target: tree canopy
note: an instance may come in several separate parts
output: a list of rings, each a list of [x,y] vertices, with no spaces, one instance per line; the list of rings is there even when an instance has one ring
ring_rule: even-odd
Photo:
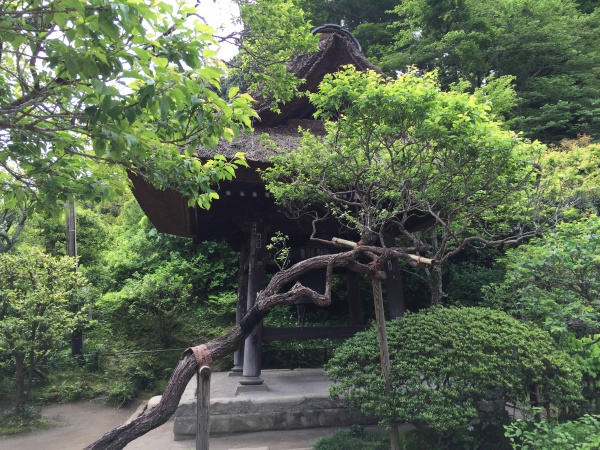
[[[394,10],[399,15],[397,51],[391,51],[384,66],[400,69],[405,65],[414,64],[425,70],[439,69],[441,78],[445,84],[464,78],[470,82],[473,88],[481,86],[492,74],[496,77],[508,75],[513,76],[516,90],[520,98],[519,108],[514,111],[512,127],[525,131],[528,136],[548,141],[569,137],[573,138],[579,133],[598,135],[597,102],[600,80],[594,69],[600,56],[598,52],[598,11],[588,14],[580,13],[575,2],[558,0],[516,1],[475,1],[443,2],[424,0],[411,0],[399,4]]]
[[[489,107],[467,94],[441,91],[433,74],[408,73],[392,81],[372,72],[363,73],[347,68],[342,72],[326,77],[318,92],[310,96],[319,117],[325,120],[327,134],[325,139],[306,132],[298,152],[284,153],[273,158],[274,166],[263,173],[268,187],[280,205],[294,214],[311,214],[320,220],[330,215],[359,235],[364,243],[386,246],[384,242],[386,233],[395,233],[415,247],[429,249],[426,255],[441,264],[470,243],[485,245],[517,238],[536,231],[535,210],[527,200],[537,191],[532,175],[535,163],[543,147],[537,143],[526,143],[513,133],[505,130],[488,114]],[[490,220],[499,216],[505,217],[504,221]],[[518,221],[508,219],[518,217]]]
[[[215,147],[220,138],[231,139],[249,125],[253,113],[248,95],[231,88],[226,99],[219,97],[220,77],[226,72],[216,58],[212,29],[195,19],[196,9],[181,3],[123,1],[37,0],[27,1],[3,1],[0,17],[0,182],[5,206],[9,208],[34,199],[51,206],[78,198],[97,200],[122,193],[126,184],[125,169],[139,173],[157,187],[178,189],[194,203],[206,208],[215,194],[210,188],[220,180],[231,178],[237,164],[244,164],[240,157],[232,162],[219,159],[203,163],[193,156],[197,146]]]
[[[555,231],[545,233],[543,237],[534,239],[527,244],[508,251],[505,258],[507,272],[503,282],[489,287],[487,294],[491,304],[496,304],[522,318],[547,329],[559,337],[567,331],[579,337],[589,336],[600,333],[600,312],[597,301],[600,291],[600,259],[599,255],[600,237],[600,220],[595,214],[577,221],[565,222],[558,225]]]
[[[0,354],[3,365],[6,359],[12,360],[16,368],[15,375],[16,399],[15,406],[17,410],[22,406],[31,390],[34,371],[48,356],[57,351],[60,345],[78,325],[86,322],[85,303],[85,289],[87,282],[82,276],[74,271],[74,262],[72,258],[65,257],[57,259],[38,251],[29,249],[17,254],[0,254],[0,274],[2,281],[0,288],[0,322],[2,326],[0,333]]]
[[[468,82],[470,92],[489,83],[493,79],[510,79],[520,99],[508,118],[513,118],[509,125],[517,131],[523,131],[528,137],[550,142],[587,133],[597,139],[599,134],[598,109],[599,77],[596,70],[600,56],[598,27],[600,10],[597,2],[562,0],[477,1],[473,0],[443,1],[434,0],[376,1],[366,6],[355,0],[307,0],[300,3],[318,25],[324,20],[343,23],[350,28],[364,47],[366,55],[390,75],[414,65],[425,72],[437,69],[444,89],[448,89],[452,83]]]

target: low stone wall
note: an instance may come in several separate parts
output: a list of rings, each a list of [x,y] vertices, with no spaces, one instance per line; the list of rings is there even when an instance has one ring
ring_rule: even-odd
[[[356,410],[349,409],[337,401],[325,396],[287,396],[274,398],[217,398],[211,401],[210,412],[210,435],[239,433],[272,430],[284,430],[321,427],[332,427],[349,426],[355,424],[367,425],[377,423]],[[174,417],[174,429],[175,440],[189,439],[195,437],[196,425],[196,402],[191,402],[180,405]]]

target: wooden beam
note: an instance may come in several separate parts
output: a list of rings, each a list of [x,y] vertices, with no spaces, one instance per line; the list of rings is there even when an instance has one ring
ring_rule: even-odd
[[[348,338],[354,336],[357,332],[367,330],[367,325],[359,325],[357,326],[327,326],[305,327],[263,327],[263,333],[262,337],[264,341],[289,340],[302,340],[321,339]]]
[[[360,283],[359,274],[351,271],[347,271],[346,276],[347,298],[349,314],[350,325],[354,326],[363,325],[364,323],[364,317],[360,294]]]

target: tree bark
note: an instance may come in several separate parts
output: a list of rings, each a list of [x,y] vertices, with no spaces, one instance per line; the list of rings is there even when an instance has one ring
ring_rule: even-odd
[[[386,393],[391,393],[393,390],[390,379],[391,373],[391,368],[384,311],[381,281],[381,277],[373,277],[371,278],[374,301],[377,328],[379,344],[382,375],[384,379]],[[400,446],[398,428],[396,422],[390,422],[390,442],[391,450],[400,450]]]
[[[428,278],[431,294],[431,305],[433,306],[437,305],[441,303],[443,297],[442,270],[442,266],[433,266],[428,272]]]

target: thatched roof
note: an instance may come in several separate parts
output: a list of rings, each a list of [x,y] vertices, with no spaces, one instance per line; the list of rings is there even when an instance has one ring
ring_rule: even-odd
[[[315,135],[325,134],[323,121],[303,119],[289,119],[287,124],[271,127],[257,127],[253,133],[247,134],[236,138],[229,142],[225,140],[221,140],[215,150],[211,150],[204,148],[197,149],[196,153],[198,157],[207,159],[212,157],[216,154],[222,155],[228,158],[233,158],[237,152],[245,152],[247,161],[252,165],[253,162],[264,163],[269,163],[270,157],[280,152],[287,152],[297,149],[301,138],[300,129],[310,130]]]
[[[196,152],[199,157],[208,159],[218,154],[231,158],[238,152],[245,152],[248,162],[268,163],[270,157],[278,151],[291,151],[297,148],[301,138],[299,127],[310,130],[314,134],[324,134],[323,122],[312,119],[315,110],[306,97],[293,98],[290,102],[280,105],[280,112],[276,113],[270,110],[273,98],[261,99],[256,107],[260,119],[254,123],[254,133],[238,137],[231,142],[222,139],[215,150],[200,148]],[[360,46],[352,34],[337,25],[328,24],[312,31],[320,34],[319,51],[295,56],[287,69],[305,82],[299,87],[302,92],[315,92],[326,74],[337,72],[342,66],[353,64],[359,71],[372,70],[381,73],[379,69],[367,60],[360,50]],[[264,134],[269,134],[269,140],[265,139]],[[272,143],[276,144],[277,149],[273,148]],[[253,95],[260,98],[259,94]]]
[[[196,155],[204,160],[219,154],[231,159],[237,152],[244,152],[251,168],[239,168],[233,181],[221,183],[221,198],[208,210],[195,209],[187,207],[187,200],[180,194],[169,190],[161,191],[151,186],[141,177],[130,174],[134,187],[134,194],[142,208],[159,232],[200,239],[222,238],[234,244],[241,239],[240,226],[251,217],[260,216],[290,236],[297,235],[304,239],[310,235],[310,225],[288,219],[278,210],[255,169],[268,167],[272,154],[297,150],[301,137],[298,128],[308,129],[314,134],[324,134],[323,122],[313,119],[314,109],[306,97],[300,97],[280,106],[280,113],[275,113],[269,109],[273,99],[261,99],[256,108],[261,119],[254,123],[254,133],[235,138],[232,142],[221,140],[216,149],[197,148]],[[338,71],[342,66],[352,64],[359,70],[379,70],[366,59],[360,50],[360,46],[349,32],[336,25],[328,25],[314,30],[321,34],[318,52],[296,56],[289,66],[289,70],[304,81],[299,90],[315,92],[326,74]]]
[[[342,66],[351,64],[361,71],[372,70],[381,73],[380,69],[367,60],[360,50],[360,46],[349,32],[337,26],[328,25],[324,27],[320,27],[314,30],[320,33],[319,51],[296,56],[288,66],[288,70],[305,81],[300,87],[301,91],[315,92],[326,74],[337,72]],[[314,109],[306,97],[300,97],[280,106],[280,113],[273,112],[270,108],[273,101],[271,98],[261,100],[256,108],[260,118],[260,123],[256,123],[258,127],[262,126],[271,127],[284,124],[290,119],[311,119],[314,112]]]

